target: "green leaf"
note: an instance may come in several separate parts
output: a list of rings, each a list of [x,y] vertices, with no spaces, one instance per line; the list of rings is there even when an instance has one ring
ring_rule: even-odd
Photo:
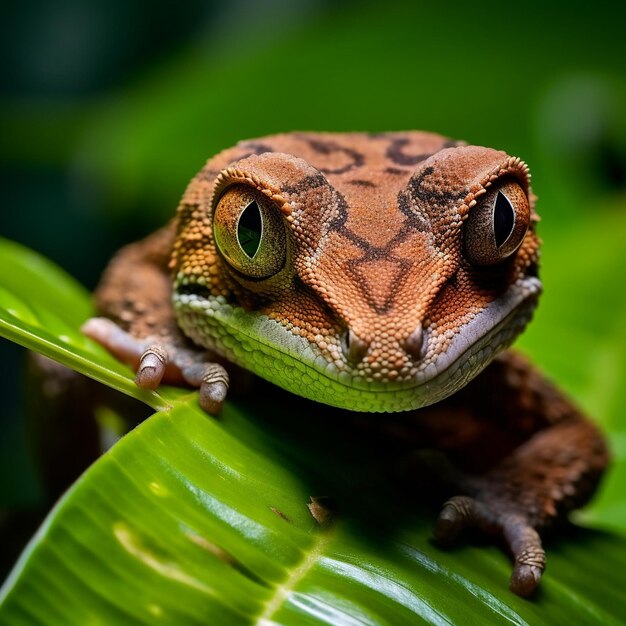
[[[0,623],[12,625],[131,624],[260,624],[471,624],[498,623],[533,624],[617,624],[626,621],[623,590],[626,586],[626,540],[602,532],[573,528],[548,542],[549,566],[539,594],[531,601],[515,597],[506,587],[512,564],[499,547],[471,543],[447,552],[440,549],[429,540],[434,511],[418,505],[419,493],[406,494],[389,479],[375,443],[355,440],[349,426],[326,420],[322,406],[302,412],[296,404],[276,410],[269,387],[251,403],[230,402],[219,421],[208,417],[197,406],[196,394],[143,395],[132,384],[132,374],[79,334],[78,326],[91,311],[87,295],[68,278],[36,255],[4,241],[0,246],[0,333],[41,351],[110,385],[164,408],[123,438],[76,482],[54,509],[26,550],[0,594]],[[310,498],[333,493],[338,510],[329,523],[319,525],[306,508]]]
[[[103,348],[80,333],[80,325],[94,314],[88,292],[64,272],[37,254],[13,242],[0,238],[0,334],[30,349],[48,356],[73,369],[138,399],[155,408],[167,408],[169,403],[162,393],[140,390],[134,384],[130,370],[115,359]]]
[[[171,411],[158,413],[124,438],[80,479],[49,517],[7,583],[0,609],[0,623],[21,624],[158,623],[169,624],[341,624],[486,623],[501,620],[516,623],[610,623],[626,616],[620,601],[626,578],[626,542],[598,532],[579,530],[551,547],[549,571],[538,599],[529,603],[505,590],[511,563],[496,547],[467,546],[446,553],[430,543],[430,516],[394,506],[394,497],[378,489],[375,498],[362,494],[359,509],[349,509],[327,528],[317,528],[305,505],[325,481],[316,478],[308,463],[323,463],[339,476],[348,469],[324,456],[320,446],[310,452],[301,440],[295,452],[307,461],[296,463],[276,432],[230,405],[220,422],[207,418],[190,398]],[[392,515],[386,522],[376,510]]]

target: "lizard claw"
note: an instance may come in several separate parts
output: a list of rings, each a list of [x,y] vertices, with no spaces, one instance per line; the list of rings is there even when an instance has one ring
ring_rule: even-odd
[[[463,529],[474,528],[489,534],[502,534],[514,558],[514,566],[509,588],[518,595],[526,597],[532,594],[538,585],[546,563],[546,557],[538,533],[522,515],[511,513],[495,514],[490,506],[476,498],[465,496],[455,496],[444,504],[436,522],[433,533],[436,541],[445,545],[449,545],[456,540]]]
[[[510,582],[510,587],[513,592],[521,596],[529,596],[535,591],[546,565],[546,556],[538,532],[525,520],[518,515],[506,517],[503,521],[502,529],[506,541],[515,559],[514,567]]]
[[[519,596],[526,597],[532,595],[538,586],[540,579],[545,568],[545,564],[540,567],[521,564],[516,562],[510,581],[510,589]]]
[[[208,413],[215,416],[221,412],[227,393],[229,385],[229,376],[225,369],[219,363],[195,363],[182,369],[182,373],[186,381],[194,387],[199,387],[199,402],[202,408]]]
[[[153,390],[157,389],[161,382],[165,373],[168,357],[166,350],[158,343],[147,348],[141,356],[135,379],[135,383],[142,388]]]
[[[228,373],[220,364],[208,361],[209,354],[196,351],[175,342],[155,343],[154,338],[138,339],[118,326],[115,322],[106,318],[91,318],[82,326],[82,332],[102,345],[117,358],[133,367],[136,372],[135,382],[140,388],[156,390],[162,382],[175,385],[187,384],[199,389],[199,403],[206,412],[212,415],[220,414],[228,391],[229,383]]]

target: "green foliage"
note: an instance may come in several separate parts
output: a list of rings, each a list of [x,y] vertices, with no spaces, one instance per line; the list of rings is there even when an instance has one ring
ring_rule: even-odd
[[[257,402],[254,411],[244,402],[228,404],[221,420],[210,419],[197,408],[196,395],[167,389],[149,395],[133,386],[131,373],[78,331],[80,324],[91,312],[87,293],[59,270],[23,247],[4,241],[0,247],[0,333],[162,410],[121,440],[86,472],[53,510],[15,568],[0,597],[0,622],[13,625],[110,623],[233,624],[345,624],[482,623],[486,622],[608,624],[626,620],[621,591],[626,583],[626,541],[599,531],[576,529],[548,544],[550,565],[539,595],[532,601],[522,600],[505,589],[511,564],[497,546],[465,545],[446,553],[429,541],[434,510],[423,510],[388,482],[372,451],[318,416],[294,417],[287,406],[278,414],[270,398]],[[306,509],[311,497],[331,493],[340,502],[339,512],[330,523],[318,525]],[[614,509],[595,518],[606,525],[619,522]]]
[[[154,408],[165,408],[168,404],[158,393],[139,390],[134,384],[125,367],[94,342],[89,340],[80,333],[80,325],[93,314],[88,293],[76,282],[60,270],[35,253],[15,243],[0,239],[0,334],[30,349],[48,356],[73,369],[147,403]]]
[[[296,129],[343,130],[427,129],[510,151],[530,162],[542,220],[544,294],[536,319],[519,344],[609,432],[615,459],[598,497],[576,520],[592,527],[626,534],[626,292],[621,286],[626,265],[624,195],[626,144],[623,20],[618,6],[595,6],[593,16],[572,4],[565,10],[534,0],[508,15],[502,6],[477,8],[471,3],[358,3],[209,3],[198,28],[204,34],[164,53],[164,32],[143,71],[98,83],[98,43],[105,40],[114,60],[128,42],[140,51],[139,24],[158,25],[159,3],[147,21],[135,2],[36,4],[37,12],[14,2],[5,24],[5,42],[23,51],[11,62],[12,75],[38,77],[30,89],[10,88],[0,104],[5,168],[5,231],[52,255],[88,282],[95,277],[113,247],[168,219],[186,182],[209,156],[243,138]],[[529,604],[505,591],[509,563],[496,547],[466,547],[444,554],[427,541],[434,511],[417,511],[399,503],[387,484],[375,491],[373,474],[345,436],[315,429],[323,416],[278,415],[269,407],[228,404],[223,421],[213,422],[195,410],[195,395],[165,388],[154,394],[136,389],[129,371],[77,330],[92,311],[85,290],[36,254],[5,241],[0,245],[0,333],[161,410],[95,464],[57,507],[6,585],[0,623],[213,623],[253,623],[271,605],[279,623],[411,623],[426,622],[603,623],[626,621],[621,594],[626,558],[622,539],[583,529],[549,546],[550,565],[540,596]],[[352,503],[331,528],[317,529],[303,506],[309,496],[327,492],[331,490]],[[73,94],[45,90],[57,78],[94,79],[101,89]],[[16,474],[26,461],[4,456],[14,491],[24,490]],[[59,48],[54,27],[70,23],[73,31]],[[365,494],[349,481],[362,472],[373,484]],[[160,19],[170,27],[185,13],[184,3]],[[19,427],[10,409],[2,416],[15,434]],[[150,489],[149,484],[172,486],[168,498]],[[17,438],[8,432],[1,452],[14,449]],[[15,378],[0,379],[5,396]],[[120,69],[126,69],[129,57],[119,56]],[[24,15],[15,29],[14,10]],[[220,589],[219,600],[204,589]],[[283,511],[288,522],[267,508]]]
[[[393,498],[376,489],[376,497],[363,496],[362,509],[342,516],[327,528],[318,528],[305,507],[315,485],[309,463],[324,463],[329,471],[346,474],[339,456],[331,459],[299,442],[296,453],[304,458],[296,463],[281,450],[279,433],[262,431],[263,426],[239,407],[229,405],[220,423],[205,417],[192,398],[178,403],[172,411],[158,413],[128,435],[90,469],[55,509],[17,567],[0,609],[0,621],[14,625],[163,623],[168,624],[386,624],[443,623],[482,624],[490,622],[608,624],[626,616],[620,604],[626,561],[626,542],[594,531],[578,531],[552,547],[550,569],[537,601],[524,601],[505,590],[511,564],[496,547],[475,546],[444,553],[429,542],[429,516],[394,507]],[[392,517],[381,520],[380,508]]]

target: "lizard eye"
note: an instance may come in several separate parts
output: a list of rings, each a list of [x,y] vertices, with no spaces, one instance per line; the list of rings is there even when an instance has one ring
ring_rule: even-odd
[[[216,245],[224,258],[234,269],[251,279],[263,279],[268,278],[279,272],[285,264],[286,254],[286,237],[284,221],[276,207],[260,192],[245,185],[233,185],[226,190],[217,203],[213,216],[213,228]]]
[[[471,210],[464,227],[464,238],[465,256],[473,264],[483,266],[497,264],[511,255],[519,248],[528,230],[530,219],[530,208],[527,196],[518,183],[510,181],[491,188],[478,200],[476,206]]]

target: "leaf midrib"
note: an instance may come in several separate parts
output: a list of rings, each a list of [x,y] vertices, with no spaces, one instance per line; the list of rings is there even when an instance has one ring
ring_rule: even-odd
[[[306,551],[306,555],[297,567],[292,568],[284,582],[276,586],[272,595],[266,603],[264,611],[257,618],[255,622],[256,626],[271,626],[273,623],[271,619],[275,614],[283,605],[297,586],[318,563],[320,558],[323,554],[325,549],[331,540],[334,528],[328,528],[318,532],[311,548]]]

